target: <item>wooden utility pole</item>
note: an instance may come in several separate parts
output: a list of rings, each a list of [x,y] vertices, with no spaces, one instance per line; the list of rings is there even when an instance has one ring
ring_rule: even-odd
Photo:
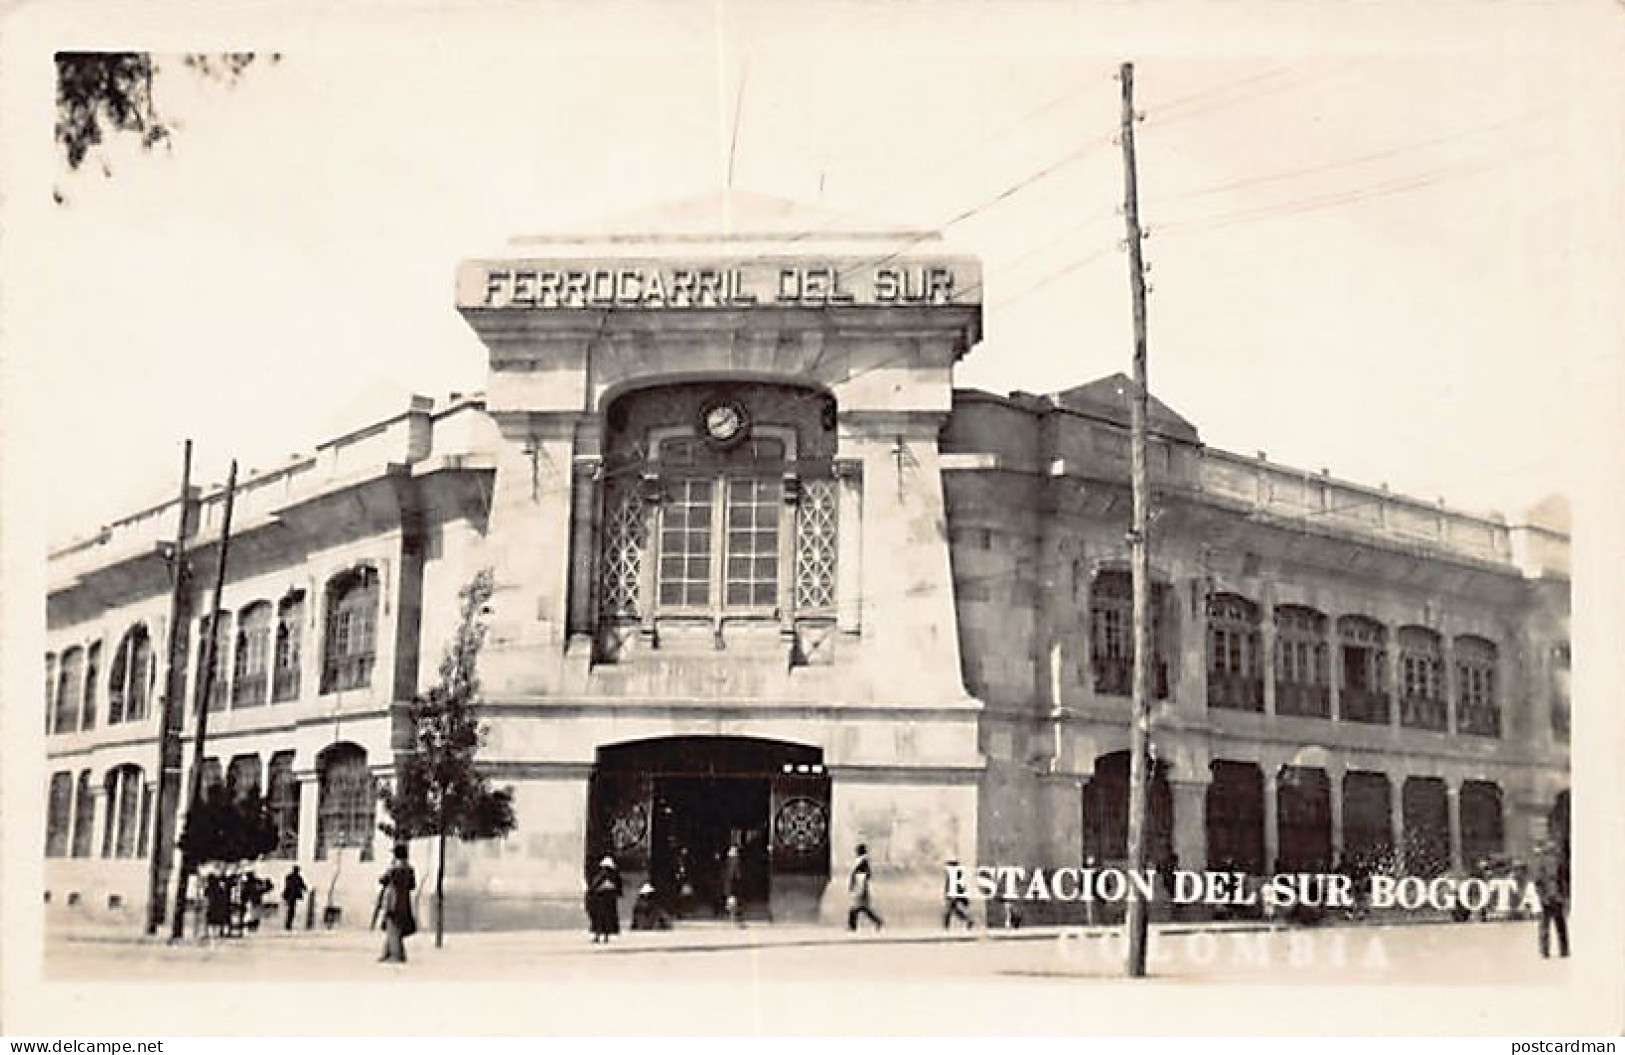
[[[165,897],[173,858],[181,773],[181,735],[185,673],[186,630],[190,621],[190,590],[186,546],[190,531],[191,494],[190,475],[193,442],[187,439],[184,448],[178,527],[171,557],[172,591],[166,649],[166,681],[161,705],[158,774],[150,848],[146,934],[155,935],[164,921]]]
[[[1151,655],[1149,597],[1147,439],[1146,298],[1137,197],[1137,179],[1134,146],[1133,65],[1125,62],[1120,67],[1122,106],[1120,138],[1124,157],[1125,214],[1133,306],[1133,380],[1130,426],[1132,525],[1129,537],[1131,556],[1133,647],[1131,714],[1128,845],[1130,877],[1145,874],[1147,861]],[[1129,977],[1143,977],[1146,971],[1148,906],[1137,885],[1131,879],[1127,909],[1128,946],[1126,969]]]
[[[187,816],[190,821],[201,799],[204,752],[206,748],[209,702],[213,687],[219,637],[219,620],[224,583],[226,576],[237,468],[235,458],[231,463],[225,492],[222,526],[217,557],[216,576],[201,669],[195,696],[195,735],[187,798]],[[183,852],[180,872],[177,880],[171,922],[171,941],[183,938],[186,893],[195,863]]]

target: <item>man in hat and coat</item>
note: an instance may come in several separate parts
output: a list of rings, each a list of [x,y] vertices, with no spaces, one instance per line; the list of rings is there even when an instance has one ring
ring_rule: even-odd
[[[1552,845],[1543,843],[1538,847],[1534,878],[1541,908],[1541,915],[1538,926],[1538,943],[1541,956],[1548,959],[1550,955],[1550,930],[1556,929],[1560,957],[1569,957],[1569,943],[1566,922],[1568,894],[1568,878],[1562,861]]]

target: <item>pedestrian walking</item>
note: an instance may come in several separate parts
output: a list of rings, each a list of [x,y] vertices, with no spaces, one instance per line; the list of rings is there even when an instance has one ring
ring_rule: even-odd
[[[404,963],[408,960],[403,940],[416,932],[417,926],[412,907],[412,896],[416,886],[415,873],[408,861],[408,850],[406,844],[398,844],[394,847],[392,863],[379,879],[380,889],[374,915],[383,919],[386,936],[379,962],[393,962]]]
[[[602,859],[588,882],[585,903],[593,943],[608,942],[611,936],[619,932],[618,906],[623,889],[623,881],[612,857],[607,856]]]
[[[246,930],[257,931],[264,905],[264,896],[270,885],[268,882],[263,882],[255,872],[249,871],[244,879],[245,889],[244,895],[245,907],[245,917],[244,926]]]
[[[215,937],[225,937],[230,923],[230,892],[223,877],[218,874],[211,873],[206,879],[204,885],[204,897],[207,929],[209,934]]]
[[[293,865],[283,881],[282,896],[285,909],[285,930],[292,930],[299,901],[305,896],[309,889],[297,865]]]
[[[957,859],[949,859],[945,865],[944,906],[943,925],[945,930],[951,929],[951,923],[956,918],[962,921],[968,929],[973,929],[974,923],[968,912],[969,899],[965,891],[965,877]]]
[[[1568,891],[1567,876],[1558,855],[1550,844],[1541,844],[1537,849],[1535,872],[1536,889],[1541,908],[1541,916],[1538,926],[1538,943],[1541,956],[1547,959],[1550,955],[1550,930],[1556,929],[1560,957],[1569,957],[1569,944],[1566,922]]]
[[[733,845],[727,850],[722,869],[723,907],[725,914],[738,926],[744,926],[742,902],[743,886],[743,865],[738,845]]]
[[[855,932],[858,927],[859,916],[867,916],[878,932],[884,925],[882,918],[874,912],[871,901],[872,868],[867,856],[866,844],[859,844],[855,849],[856,858],[849,877],[849,891],[851,902],[848,918],[848,929]]]

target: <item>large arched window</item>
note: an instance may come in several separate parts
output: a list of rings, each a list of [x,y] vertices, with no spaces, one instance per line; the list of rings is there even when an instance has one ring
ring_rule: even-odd
[[[291,591],[278,603],[274,642],[272,703],[297,700],[300,693],[301,648],[302,629],[305,617],[305,596],[303,591]]]
[[[1252,602],[1235,594],[1219,593],[1208,599],[1207,699],[1209,707],[1261,711],[1263,706],[1262,648],[1258,607]]]
[[[326,620],[321,689],[325,693],[361,688],[369,685],[376,657],[377,619],[380,593],[378,572],[370,566],[363,565],[338,574],[328,581],[326,592]]]
[[[76,784],[74,804],[72,850],[72,857],[90,857],[93,851],[95,807],[93,782],[91,771],[87,769],[80,772]]]
[[[127,631],[117,647],[109,674],[108,689],[108,724],[141,721],[147,717],[150,682],[153,670],[150,638],[145,624],[137,623]]]
[[[52,775],[49,787],[46,833],[46,856],[55,858],[64,857],[68,853],[73,811],[74,779],[70,772],[59,772]]]
[[[105,778],[106,816],[102,849],[102,857],[132,858],[138,855],[138,843],[144,843],[144,839],[138,838],[145,823],[144,813],[147,803],[141,767],[131,764],[125,764],[110,770]]]
[[[1407,726],[1439,731],[1447,729],[1447,708],[1441,643],[1438,634],[1426,627],[1406,626],[1399,629],[1401,723]]]
[[[226,787],[233,800],[240,801],[258,798],[262,790],[260,761],[257,755],[248,754],[233,757],[226,771]]]
[[[231,657],[232,649],[231,612],[220,612],[217,621],[205,616],[198,621],[198,641],[196,663],[196,680],[194,693],[204,692],[205,666],[209,660],[209,636],[213,626],[215,635],[212,677],[208,679],[208,710],[213,711],[223,710],[226,706],[230,691]]]
[[[1340,710],[1343,720],[1386,725],[1390,716],[1387,667],[1388,663],[1386,629],[1374,620],[1358,615],[1340,617],[1337,623],[1341,680]]]
[[[366,752],[356,744],[343,743],[330,746],[318,758],[318,806],[315,857],[324,860],[332,851],[357,846],[364,861],[371,858],[372,834],[375,823],[376,787],[368,768]]]
[[[208,757],[201,761],[200,791],[202,798],[207,799],[215,789],[223,787],[225,782],[224,772],[220,760],[215,757]]]
[[[838,507],[833,471],[835,409],[829,397],[808,389],[772,384],[688,384],[632,392],[615,401],[608,410],[599,591],[600,651],[614,659],[631,628],[680,631],[685,623],[723,635],[725,622],[778,622],[788,632],[801,620],[834,619]]]
[[[1456,638],[1454,645],[1457,679],[1458,730],[1463,734],[1497,737],[1501,734],[1501,719],[1496,690],[1497,647],[1493,642],[1480,637],[1464,635]]]
[[[1277,605],[1274,615],[1276,627],[1275,654],[1275,705],[1277,714],[1314,717],[1329,717],[1329,691],[1326,632],[1327,618],[1313,608],[1291,605]]]
[[[232,701],[233,708],[258,706],[266,703],[269,686],[268,677],[270,657],[272,610],[269,602],[258,602],[243,609],[239,615],[233,666]]]
[[[84,649],[76,646],[65,651],[62,655],[58,670],[55,717],[53,729],[57,734],[79,730],[79,711],[84,685]]]
[[[291,750],[274,754],[270,760],[268,781],[270,813],[278,835],[278,843],[273,855],[284,860],[297,857],[299,833],[300,785],[293,771],[294,754]]]
[[[1090,588],[1090,643],[1095,693],[1128,696],[1132,690],[1132,671],[1134,652],[1132,610],[1132,586],[1129,572],[1117,569],[1103,569],[1095,575]],[[1167,673],[1164,607],[1166,590],[1162,583],[1152,583],[1150,606],[1152,621],[1152,685],[1155,698],[1167,698]]]

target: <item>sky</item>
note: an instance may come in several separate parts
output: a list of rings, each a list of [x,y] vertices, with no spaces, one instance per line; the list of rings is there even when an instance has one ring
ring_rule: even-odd
[[[1153,393],[1194,423],[1209,444],[1514,519],[1540,497],[1574,488],[1576,453],[1620,404],[1621,171],[1625,171],[1625,4],[1203,4],[1166,1],[1141,5],[1045,3],[330,5],[183,18],[106,10],[96,22],[37,11],[28,69],[49,78],[47,41],[166,52],[154,91],[176,130],[171,147],[146,154],[124,139],[74,174],[50,150],[49,83],[10,131],[30,160],[7,194],[4,298],[7,440],[51,465],[42,496],[49,540],[59,542],[175,493],[183,436],[196,441],[198,475],[222,481],[229,458],[259,469],[405,406],[407,396],[482,389],[486,354],[451,304],[457,261],[498,250],[510,236],[592,227],[593,219],[718,190],[730,185],[892,224],[941,229],[949,247],[981,257],[986,277],[985,339],[959,366],[960,386],[1046,393],[1129,368],[1131,313],[1123,230],[1117,63],[1134,60],[1141,215],[1150,232],[1149,358]],[[283,51],[230,86],[197,77],[173,53],[226,47]]]

